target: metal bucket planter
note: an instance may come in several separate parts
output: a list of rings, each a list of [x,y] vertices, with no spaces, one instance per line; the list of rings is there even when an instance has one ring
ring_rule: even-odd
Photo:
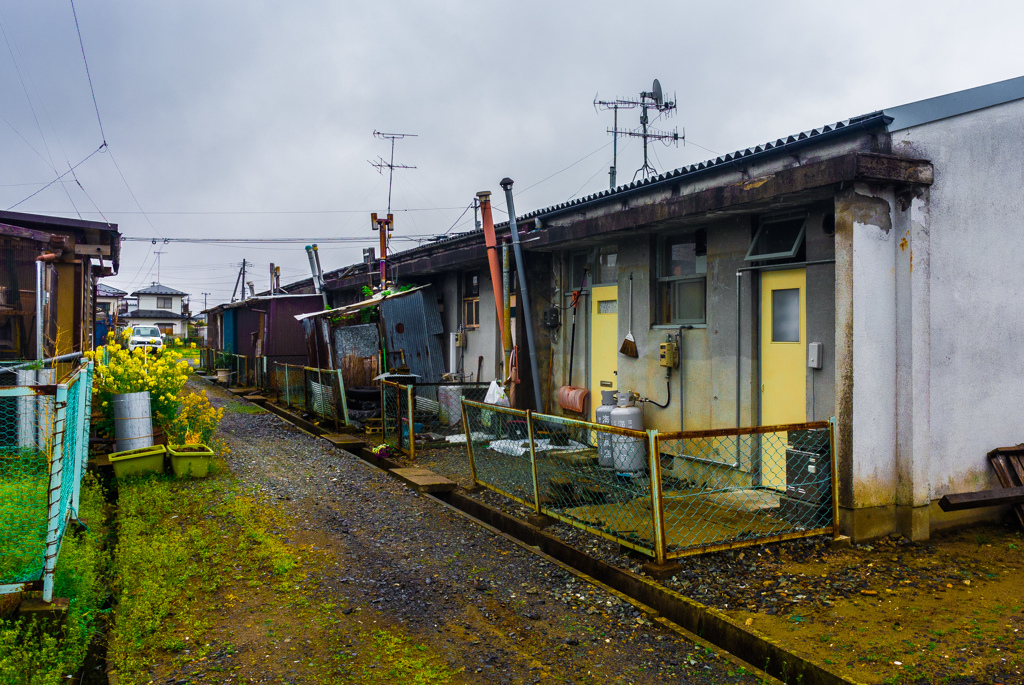
[[[164,458],[166,449],[163,445],[158,445],[109,454],[109,459],[113,467],[115,476],[119,478],[142,475],[152,473],[164,473]]]
[[[153,433],[150,392],[146,391],[133,393],[117,394],[112,397],[112,404],[115,429],[116,444],[118,451],[124,451],[153,446]]]
[[[217,373],[216,382],[221,383],[227,384],[230,379],[230,369],[216,369],[216,375]]]
[[[212,450],[204,444],[187,444],[185,445],[170,445],[167,449],[171,459],[172,466],[175,476],[180,478],[190,476],[204,479],[208,474],[210,464],[214,455]]]

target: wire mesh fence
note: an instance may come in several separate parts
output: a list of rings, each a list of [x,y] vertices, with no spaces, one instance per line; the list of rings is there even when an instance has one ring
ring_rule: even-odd
[[[781,426],[667,433],[634,430],[488,405],[462,398],[468,452],[475,482],[530,506],[539,512],[663,561],[691,554],[770,541],[824,534],[834,531],[835,511],[832,424],[825,422]]]
[[[757,541],[778,540],[832,532],[834,524],[832,452],[831,430],[828,422],[779,427],[763,427],[734,430],[665,434],[658,436],[660,459],[660,494],[667,558]]]
[[[53,574],[61,542],[69,519],[77,516],[80,482],[86,466],[90,425],[92,366],[91,362],[82,365],[69,376],[54,384],[54,376],[49,369],[8,371],[0,369],[0,593],[21,591],[40,584],[46,602],[52,598]]]
[[[350,423],[344,381],[340,371],[329,369],[323,369],[273,362],[268,367],[267,372],[261,372],[262,383],[259,387],[268,397],[290,409],[315,415],[320,419],[332,422],[337,426]]]
[[[409,435],[409,414],[410,386],[402,385],[392,381],[382,380],[381,385],[381,397],[382,441],[407,453],[411,453],[411,443]]]

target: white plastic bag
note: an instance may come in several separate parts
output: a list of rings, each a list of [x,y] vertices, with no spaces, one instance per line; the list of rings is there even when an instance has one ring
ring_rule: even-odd
[[[509,407],[510,403],[509,399],[502,386],[495,381],[491,381],[487,392],[485,396],[484,402],[493,405]]]

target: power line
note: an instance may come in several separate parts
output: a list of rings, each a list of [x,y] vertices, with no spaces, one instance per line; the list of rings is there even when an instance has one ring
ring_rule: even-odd
[[[360,214],[369,212],[368,208],[356,210],[235,210],[213,211],[108,211],[107,214],[116,215],[138,215],[142,214],[155,215],[284,215],[306,215],[341,214]],[[463,209],[460,205],[453,207],[440,207],[397,209],[393,209],[391,213],[409,212],[449,211]],[[84,212],[88,214],[93,213],[100,214],[99,210],[95,212]],[[16,185],[40,185],[38,184],[12,184]]]
[[[75,25],[80,44],[81,52],[89,86],[100,131],[103,143],[106,144],[105,132],[104,131],[91,76],[87,61],[81,32],[74,5],[74,1],[70,0]]]
[[[80,166],[86,161],[105,148],[108,145],[104,142],[95,150],[77,164],[69,168],[69,170],[60,175],[52,181],[22,200],[7,208],[9,210],[10,210],[25,202],[57,182]]]

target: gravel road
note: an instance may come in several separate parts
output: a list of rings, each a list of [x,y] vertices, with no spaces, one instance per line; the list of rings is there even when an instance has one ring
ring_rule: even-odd
[[[306,545],[311,541],[329,550],[336,563],[320,569],[317,580],[322,596],[338,599],[338,606],[360,607],[382,613],[457,669],[465,669],[455,678],[461,682],[502,683],[567,682],[661,683],[668,679],[690,683],[758,683],[731,663],[649,621],[631,605],[575,577],[566,570],[469,521],[430,498],[418,495],[375,467],[304,432],[269,413],[245,413],[236,410],[251,407],[217,387],[203,384],[214,406],[228,406],[220,432],[230,448],[229,467],[245,488],[264,494],[297,519]]]

